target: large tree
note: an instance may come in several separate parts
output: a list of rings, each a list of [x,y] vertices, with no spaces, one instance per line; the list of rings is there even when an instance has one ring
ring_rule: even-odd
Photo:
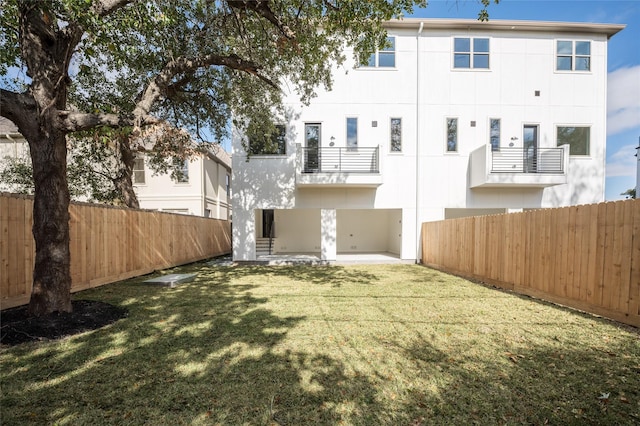
[[[424,0],[0,0],[0,75],[4,76],[0,90],[0,114],[14,122],[29,143],[35,191],[33,232],[36,248],[33,287],[29,309],[34,316],[56,311],[70,311],[69,192],[67,181],[67,135],[103,128],[129,128],[134,137],[146,127],[165,121],[198,134],[205,127],[216,137],[224,136],[230,117],[244,116],[268,123],[268,115],[280,101],[279,84],[284,77],[295,87],[302,100],[309,100],[317,84],[330,87],[332,65],[342,62],[343,45],[352,44],[361,62],[386,39],[380,23],[410,10],[416,5],[427,5]],[[17,82],[6,77],[9,70],[23,80]]]

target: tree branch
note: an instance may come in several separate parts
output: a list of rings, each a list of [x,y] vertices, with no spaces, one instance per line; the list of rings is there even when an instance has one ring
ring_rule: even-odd
[[[234,54],[228,56],[214,55],[213,54],[201,57],[191,58],[180,57],[168,63],[162,71],[154,78],[150,82],[144,91],[139,97],[136,107],[133,112],[135,121],[140,121],[149,116],[152,107],[155,102],[162,97],[167,95],[167,92],[171,85],[171,79],[179,74],[210,66],[223,66],[254,75],[273,87],[279,89],[277,85],[268,78],[260,74],[260,69],[259,65],[253,62],[245,60]]]
[[[28,110],[35,111],[37,107],[36,103],[32,96],[26,93],[18,93],[0,88],[0,115],[14,122],[19,128],[22,127],[21,121],[25,120],[29,120],[27,112]]]
[[[59,111],[59,116],[60,120],[58,125],[64,131],[68,133],[92,129],[96,127],[103,126],[117,128],[127,126],[132,126],[136,124],[131,117],[125,117],[115,114],[93,114],[70,111]],[[147,125],[156,124],[162,121],[149,115],[145,115],[144,117],[140,117],[140,121],[137,124],[140,127]]]
[[[131,3],[136,0],[97,0],[92,4],[91,10],[99,16],[106,16],[127,5]]]
[[[275,26],[288,39],[296,38],[294,32],[287,26],[282,23],[282,22],[269,7],[268,0],[227,0],[227,4],[232,8],[240,10],[250,10],[265,18]]]

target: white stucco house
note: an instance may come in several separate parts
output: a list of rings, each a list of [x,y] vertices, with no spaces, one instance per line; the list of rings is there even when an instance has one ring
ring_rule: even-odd
[[[172,178],[170,173],[162,174],[156,174],[147,167],[145,157],[141,156],[136,159],[133,172],[134,188],[141,208],[227,220],[231,220],[231,159],[228,153],[218,146],[215,150],[211,150],[205,155],[200,155],[185,162],[179,179]]]
[[[292,92],[285,103],[290,115],[282,118],[283,139],[280,148],[269,153],[253,153],[248,160],[239,132],[233,139],[234,220],[233,256],[236,261],[252,261],[259,255],[261,238],[271,237],[271,253],[314,253],[323,260],[332,261],[344,253],[389,253],[403,260],[419,260],[420,223],[428,221],[604,201],[607,76],[607,40],[625,27],[609,24],[489,20],[407,19],[387,22],[388,46],[371,57],[368,66],[355,67],[352,61],[335,70],[333,91],[321,91],[309,106],[303,106]]]

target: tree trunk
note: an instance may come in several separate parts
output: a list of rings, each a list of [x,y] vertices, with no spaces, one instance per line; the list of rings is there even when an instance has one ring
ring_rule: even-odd
[[[132,177],[135,160],[135,156],[131,150],[129,136],[125,134],[122,134],[117,137],[118,151],[121,160],[118,163],[119,169],[117,172],[117,176],[113,181],[114,184],[120,195],[120,199],[127,207],[132,208],[139,209],[139,202],[136,194],[133,188],[133,184]]]
[[[40,134],[36,141],[29,140],[33,170],[35,190],[33,216],[33,233],[36,249],[32,294],[28,308],[31,315],[40,316],[53,312],[72,312],[71,296],[69,211],[68,213],[70,199],[66,176],[66,138],[64,134],[54,129],[53,124],[44,121],[40,126]]]

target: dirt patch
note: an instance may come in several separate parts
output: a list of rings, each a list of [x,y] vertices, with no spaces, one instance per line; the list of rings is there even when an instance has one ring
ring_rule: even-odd
[[[11,308],[0,313],[0,344],[11,346],[26,342],[54,340],[91,330],[98,329],[114,322],[126,316],[127,310],[103,302],[84,300],[72,301],[73,311],[70,313],[55,312],[49,315],[41,317],[29,317],[26,306]]]

